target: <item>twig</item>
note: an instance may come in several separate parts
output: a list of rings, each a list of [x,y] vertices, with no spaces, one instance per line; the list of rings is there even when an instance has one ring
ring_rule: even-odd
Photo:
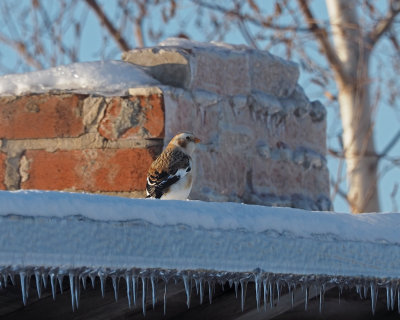
[[[384,33],[390,28],[393,23],[395,18],[400,12],[400,0],[392,0],[390,4],[388,12],[385,17],[378,21],[373,28],[367,35],[366,39],[372,48]]]
[[[22,41],[18,41],[12,40],[1,34],[0,35],[0,41],[5,43],[11,47],[20,54],[27,64],[37,69],[42,69],[44,68],[41,62],[34,57],[34,56],[30,54],[26,47],[26,46]]]
[[[230,10],[224,7],[214,3],[213,4],[209,3],[199,0],[190,0],[195,4],[202,7],[220,12],[226,15],[234,16],[240,20],[244,20],[253,24],[257,26],[276,30],[287,31],[291,31],[310,32],[309,28],[302,28],[295,25],[281,25],[275,24],[269,21],[263,20],[259,20],[251,16],[245,14],[241,14],[234,10]]]
[[[336,195],[339,191],[340,188],[339,183],[340,185],[342,178],[341,180],[343,165],[343,159],[340,159],[339,164],[338,171],[337,169],[337,174],[336,183],[334,183],[334,186],[331,198],[334,199]],[[333,178],[332,181],[333,183]]]
[[[138,16],[135,20],[135,33],[136,45],[139,47],[144,47],[143,27],[143,18],[145,17],[146,13],[146,8],[144,2],[136,1],[137,4],[140,10],[140,12]]]
[[[113,24],[108,18],[105,14],[101,7],[97,4],[96,0],[85,0],[88,6],[94,11],[98,18],[105,27],[110,34],[114,39],[121,50],[126,51],[130,50],[130,46],[128,44],[117,29],[115,28]]]
[[[302,12],[309,27],[309,30],[314,34],[318,41],[322,49],[325,53],[328,61],[331,67],[340,78],[343,82],[347,82],[348,77],[343,68],[341,63],[330,42],[326,29],[320,27],[315,18],[308,5],[308,0],[298,0],[299,5]]]
[[[393,32],[389,32],[389,36],[388,34],[390,40],[393,45],[394,48],[399,52],[400,52],[400,46],[398,41],[396,37],[396,34]]]
[[[384,149],[378,156],[378,158],[382,158],[386,156],[388,153],[396,144],[400,139],[400,130],[399,130],[387,145]]]
[[[346,200],[350,205],[350,201],[347,196],[347,193],[338,186],[337,187],[336,193]],[[331,184],[333,186],[337,185],[336,184],[333,180],[332,178],[331,181],[332,179]]]
[[[257,42],[256,42],[245,24],[245,22],[239,19],[238,21],[239,29],[246,41],[250,46],[256,49],[259,49]]]

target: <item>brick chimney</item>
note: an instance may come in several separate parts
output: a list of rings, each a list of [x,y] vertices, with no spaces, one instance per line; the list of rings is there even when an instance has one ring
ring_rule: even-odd
[[[172,136],[181,131],[191,131],[201,138],[202,142],[195,154],[197,162],[196,177],[190,198],[208,201],[231,201],[319,210],[328,210],[332,207],[329,198],[329,176],[325,156],[326,111],[319,101],[310,102],[298,83],[299,71],[297,65],[265,52],[242,46],[198,43],[180,39],[169,39],[156,47],[132,50],[123,54],[124,64],[143,70],[154,79],[151,83],[126,84],[122,95],[76,87],[1,94],[0,101],[0,189],[10,190],[25,189],[56,190],[99,193],[143,198],[148,167]]]

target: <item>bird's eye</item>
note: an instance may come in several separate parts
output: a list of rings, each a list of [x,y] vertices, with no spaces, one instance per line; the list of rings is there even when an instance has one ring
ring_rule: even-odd
[[[188,137],[187,135],[186,140],[188,140],[189,142],[190,138],[189,135]]]

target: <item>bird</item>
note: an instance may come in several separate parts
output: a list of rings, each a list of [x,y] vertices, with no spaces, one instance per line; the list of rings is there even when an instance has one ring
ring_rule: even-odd
[[[200,139],[196,137],[191,133],[187,132],[183,132],[174,136],[162,153],[156,159],[151,165],[148,171],[146,187],[146,198],[153,198],[165,200],[186,200],[190,193],[193,182],[194,161],[192,155],[196,147],[196,144],[200,142]]]

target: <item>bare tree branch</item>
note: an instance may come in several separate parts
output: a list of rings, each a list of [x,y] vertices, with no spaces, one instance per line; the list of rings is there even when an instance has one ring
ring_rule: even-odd
[[[5,43],[11,47],[17,52],[18,52],[21,57],[25,60],[27,64],[36,69],[43,69],[44,67],[40,61],[35,58],[32,54],[30,54],[25,44],[21,41],[16,41],[8,38],[2,34],[0,34],[0,41]]]
[[[341,81],[346,82],[348,77],[342,67],[341,63],[329,41],[329,37],[325,28],[321,28],[314,17],[314,16],[309,7],[307,0],[298,0],[299,5],[302,12],[309,27],[309,30],[314,34],[320,45],[322,49],[325,53],[328,61],[331,67],[341,80]]]
[[[259,48],[256,41],[254,39],[247,27],[244,21],[240,20],[238,20],[239,29],[247,43],[252,47],[256,49],[260,49]]]
[[[135,20],[135,35],[136,43],[138,47],[144,47],[143,25],[143,18],[145,17],[146,13],[146,9],[145,2],[136,1],[137,4],[140,10],[140,12],[138,16]]]
[[[394,32],[390,32],[389,35],[389,39],[391,42],[394,48],[399,52],[400,52],[400,45],[398,41],[395,33]]]
[[[332,183],[333,189],[331,197],[332,201],[336,196],[337,193],[338,195],[341,191],[340,188],[340,184],[342,181],[342,172],[344,163],[343,159],[340,159],[339,164],[339,166],[337,172],[336,183],[334,183],[334,179],[333,178],[331,179]],[[347,201],[347,196],[346,199]]]
[[[143,21],[141,18],[137,18],[135,22],[135,36],[137,47],[144,47],[144,42],[143,31],[142,24],[143,26]]]
[[[400,139],[400,130],[398,130],[398,131],[395,135],[391,140],[380,154],[379,153],[378,159],[381,158],[385,157],[388,153],[395,145]]]
[[[346,192],[339,187],[336,182],[332,179],[331,184],[332,187],[336,187],[337,184],[336,194],[340,195],[340,196],[350,204],[350,201],[347,196],[347,192]]]
[[[378,158],[378,159],[382,157],[374,152],[362,151],[357,153],[352,153],[353,156],[364,157]],[[342,151],[335,150],[331,148],[330,147],[327,151],[330,155],[336,158],[343,159],[347,158],[346,157],[344,150]]]
[[[94,11],[98,18],[116,42],[117,43],[121,50],[126,51],[130,50],[130,47],[127,42],[122,36],[119,31],[115,28],[113,24],[108,18],[102,9],[97,3],[96,0],[85,0],[88,6]]]
[[[390,28],[393,23],[395,18],[400,12],[400,0],[392,0],[390,4],[388,12],[385,17],[378,21],[370,32],[367,34],[366,39],[369,44],[371,49],[373,48],[373,47],[383,34]]]
[[[214,3],[209,3],[199,0],[192,0],[192,2],[201,7],[220,12],[224,14],[229,16],[233,16],[238,19],[243,21],[244,20],[253,24],[257,26],[275,30],[285,31],[310,32],[309,28],[302,28],[296,25],[289,25],[275,24],[271,21],[257,19],[249,15],[240,13],[235,10],[231,10],[229,9]]]

